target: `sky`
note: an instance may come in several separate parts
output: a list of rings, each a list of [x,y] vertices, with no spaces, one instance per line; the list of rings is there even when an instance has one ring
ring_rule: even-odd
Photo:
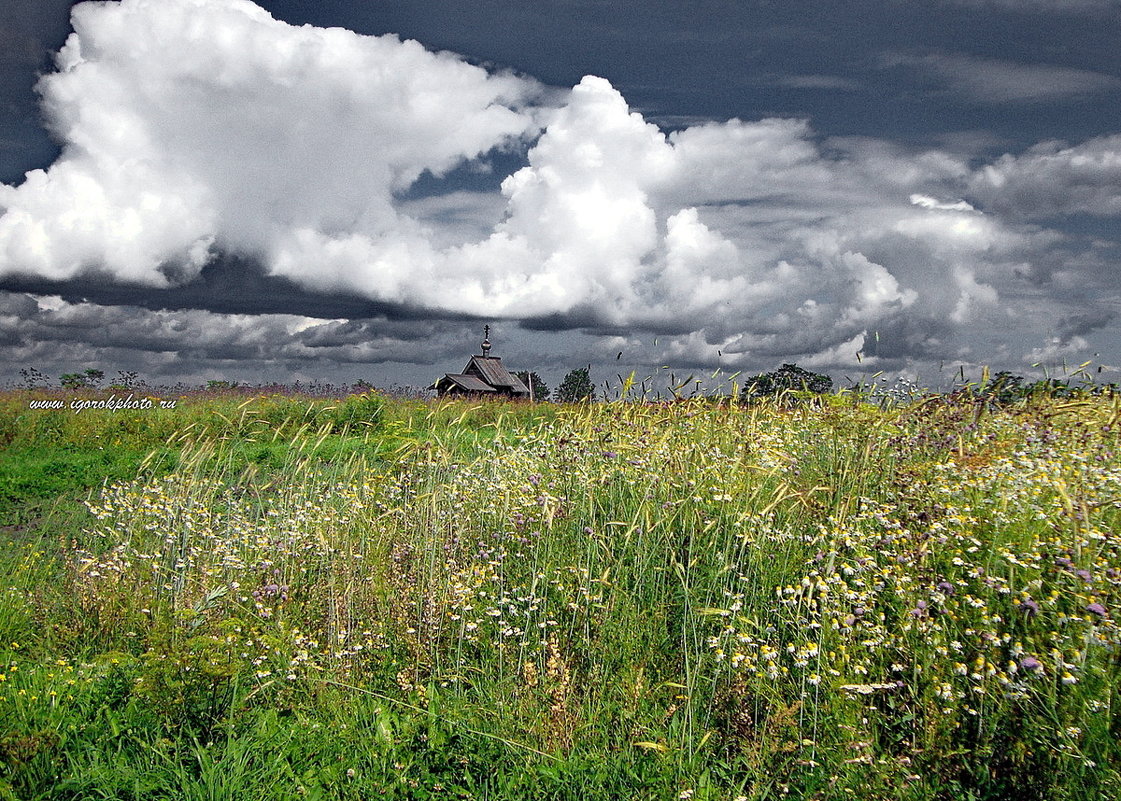
[[[596,383],[615,387],[630,371],[658,390],[691,375],[712,387],[791,362],[846,383],[878,374],[934,385],[987,368],[1031,376],[1064,374],[1083,364],[1100,380],[1121,378],[1121,0],[538,0],[365,0],[129,0],[72,4],[63,0],[0,0],[8,8],[0,35],[0,383],[17,384],[21,370],[135,372],[150,383],[367,381],[377,386],[423,386],[464,366],[490,324],[493,352],[510,368],[536,370],[554,388],[569,369],[590,365]]]

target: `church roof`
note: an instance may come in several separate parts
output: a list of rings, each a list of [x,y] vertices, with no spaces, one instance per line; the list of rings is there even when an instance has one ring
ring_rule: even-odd
[[[488,393],[496,391],[494,387],[486,383],[473,375],[457,374],[446,374],[443,378],[437,380],[432,387],[438,389],[442,383],[449,382],[464,391],[473,393],[478,392]]]
[[[462,372],[468,376],[475,375],[491,387],[498,389],[507,389],[516,395],[529,394],[529,390],[521,380],[512,374],[502,365],[501,358],[488,356],[473,356]]]

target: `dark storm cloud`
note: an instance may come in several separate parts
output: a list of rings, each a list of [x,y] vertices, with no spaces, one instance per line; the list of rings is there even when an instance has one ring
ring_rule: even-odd
[[[624,336],[628,334],[659,335],[675,335],[688,333],[693,327],[680,320],[647,321],[637,324],[621,326],[612,322],[606,318],[602,311],[586,305],[577,307],[566,313],[528,317],[519,321],[519,325],[526,330],[546,332],[561,332],[578,329],[588,333],[603,336]]]
[[[1116,318],[1117,312],[1112,310],[1100,309],[1068,316],[1060,319],[1056,326],[1058,334],[1065,340],[1078,336],[1084,336],[1103,328]]]
[[[348,318],[383,317],[394,320],[419,320],[432,318],[432,311],[397,303],[388,303],[341,292],[314,292],[285,278],[265,274],[262,266],[257,260],[221,255],[206,264],[197,276],[177,286],[150,288],[120,282],[115,276],[94,272],[63,281],[54,281],[28,276],[0,277],[0,290],[43,295],[57,295],[73,304],[85,300],[102,305],[128,305],[154,310],[187,310],[196,309],[229,314],[285,314],[324,318]],[[461,315],[447,315],[447,319],[470,319]]]
[[[0,291],[0,352],[8,363],[42,366],[45,355],[62,370],[74,369],[74,362],[92,364],[122,361],[122,354],[130,354],[126,364],[146,375],[160,375],[168,361],[183,365],[277,363],[307,370],[311,374],[336,374],[340,365],[354,364],[377,365],[392,361],[426,366],[442,360],[457,360],[478,336],[477,325],[438,320],[392,320],[384,318],[325,320],[290,314],[224,314],[200,309],[156,310],[120,304],[104,305],[88,301],[70,303],[56,296],[36,297],[23,293]]]

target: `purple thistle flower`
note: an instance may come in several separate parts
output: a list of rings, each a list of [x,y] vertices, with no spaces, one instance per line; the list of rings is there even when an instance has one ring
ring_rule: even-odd
[[[1092,574],[1089,570],[1081,569],[1076,571],[1076,575],[1083,579],[1084,581],[1088,582],[1092,582],[1093,578]]]
[[[1019,667],[1024,670],[1036,671],[1042,668],[1042,663],[1034,657],[1030,656],[1026,656],[1019,662]]]
[[[1100,617],[1105,617],[1107,613],[1105,608],[1102,604],[1095,602],[1086,606],[1086,610]]]
[[[1029,597],[1021,602],[1020,607],[1021,611],[1030,618],[1039,613],[1040,609],[1038,603]]]
[[[943,581],[936,585],[936,589],[946,595],[952,595],[955,589],[954,585],[948,581]]]

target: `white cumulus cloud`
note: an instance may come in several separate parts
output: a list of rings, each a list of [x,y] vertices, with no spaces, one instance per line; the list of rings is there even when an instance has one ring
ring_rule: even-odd
[[[247,0],[124,0],[120,3],[83,3],[72,9],[74,31],[57,57],[58,69],[40,81],[45,116],[65,150],[48,170],[31,172],[22,186],[0,188],[0,274],[18,272],[65,278],[97,266],[125,280],[161,285],[171,276],[195,275],[215,248],[264,257],[279,264],[292,244],[317,237],[325,247],[345,248],[347,234],[360,230],[370,240],[405,240],[414,233],[394,208],[394,192],[408,187],[425,170],[438,174],[535,129],[526,104],[538,91],[534,82],[506,74],[491,74],[453,55],[431,53],[415,42],[281,23]]]
[[[1008,154],[979,170],[971,183],[971,190],[995,210],[1019,217],[1044,217],[1080,213],[1104,217],[1121,215],[1121,134],[1092,139],[1074,146],[1058,142],[1044,142],[1019,155]]]

